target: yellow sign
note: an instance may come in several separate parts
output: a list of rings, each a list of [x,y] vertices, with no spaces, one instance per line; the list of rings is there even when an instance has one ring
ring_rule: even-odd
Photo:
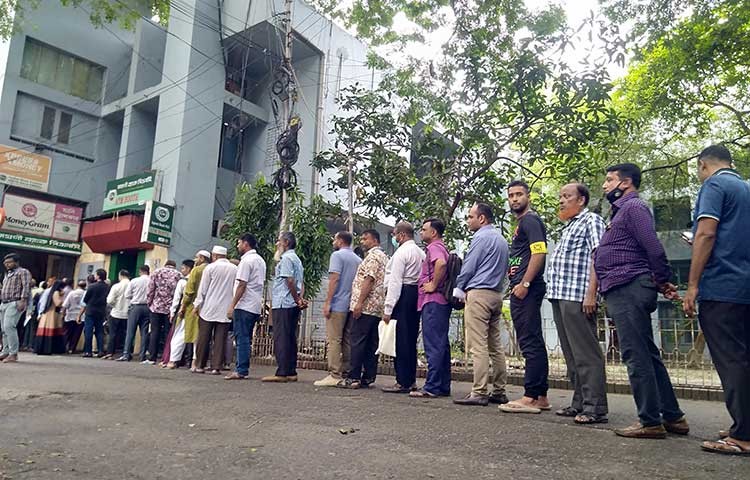
[[[51,167],[51,158],[49,157],[29,152],[24,148],[11,147],[0,144],[0,182],[10,186],[15,186],[45,192],[48,190],[49,179]]]

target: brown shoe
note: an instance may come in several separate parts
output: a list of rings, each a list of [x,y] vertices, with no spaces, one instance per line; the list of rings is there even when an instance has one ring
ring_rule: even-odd
[[[690,429],[688,423],[684,417],[683,417],[676,421],[672,422],[663,421],[663,426],[667,432],[679,435],[687,435]]]
[[[613,430],[616,435],[628,438],[651,439],[665,439],[667,432],[664,425],[651,426],[647,427],[639,423],[636,423],[628,427],[621,429],[617,429]]]
[[[14,363],[18,361],[17,355],[16,354],[12,354],[3,359],[2,363]]]
[[[273,376],[268,376],[261,378],[262,383],[263,382],[278,383],[287,383],[289,377],[272,375]]]

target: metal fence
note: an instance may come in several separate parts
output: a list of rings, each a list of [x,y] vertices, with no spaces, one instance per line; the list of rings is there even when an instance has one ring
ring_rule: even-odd
[[[680,390],[681,396],[689,398],[716,399],[721,395],[721,385],[696,320],[667,317],[653,321],[655,340],[676,390]],[[325,322],[319,312],[322,303],[313,302],[300,321],[298,342],[300,368],[325,368],[326,351]],[[611,319],[602,316],[598,320],[598,334],[602,350],[605,356],[607,378],[611,391],[626,392],[629,386],[626,366],[621,361],[616,328]],[[553,321],[550,316],[543,316],[543,332],[548,351],[550,380],[553,386],[564,387],[567,376],[567,369]],[[453,312],[450,333],[454,374],[470,375],[472,366],[471,361],[464,348],[463,319],[461,312]],[[517,344],[511,322],[506,317],[502,335],[507,357],[508,371],[510,380],[522,378],[524,370],[524,361]],[[258,323],[253,342],[253,355],[256,362],[269,364],[273,362],[273,343],[268,323],[265,318]],[[392,359],[381,355],[381,371],[392,372]],[[421,345],[420,334],[419,367],[426,367],[426,362]],[[692,395],[692,391],[701,391],[701,395]]]

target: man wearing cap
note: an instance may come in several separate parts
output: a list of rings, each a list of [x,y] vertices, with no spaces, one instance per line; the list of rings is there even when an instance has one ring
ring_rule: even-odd
[[[196,368],[195,346],[197,339],[199,322],[198,317],[193,308],[193,303],[196,297],[203,273],[205,269],[211,260],[211,254],[206,250],[201,250],[196,253],[195,260],[195,265],[188,277],[184,292],[183,292],[180,309],[177,314],[177,322],[184,322],[184,339],[185,349],[188,353],[187,358],[192,359],[191,370]]]
[[[212,262],[203,272],[196,299],[193,303],[195,313],[199,319],[198,340],[196,344],[196,368],[191,370],[195,373],[203,373],[207,362],[210,343],[213,339],[213,345],[210,374],[219,375],[223,365],[224,351],[227,335],[231,321],[226,315],[233,298],[233,287],[238,267],[227,260],[227,247],[219,246],[214,246],[212,250]]]

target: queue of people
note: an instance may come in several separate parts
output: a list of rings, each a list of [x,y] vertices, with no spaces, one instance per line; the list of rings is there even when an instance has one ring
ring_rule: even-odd
[[[538,414],[553,409],[548,398],[548,355],[542,331],[542,300],[549,299],[573,391],[570,404],[554,412],[581,425],[608,423],[605,365],[597,334],[596,315],[600,297],[615,324],[637,411],[638,422],[613,432],[628,438],[665,438],[668,434],[687,435],[690,429],[654,340],[651,321],[659,293],[669,300],[680,300],[649,208],[639,195],[641,172],[637,165],[625,163],[608,167],[602,190],[613,208],[608,222],[588,208],[591,196],[588,186],[575,182],[560,188],[559,215],[566,225],[553,251],[548,253],[547,228],[532,208],[529,185],[519,179],[508,184],[508,204],[517,222],[510,245],[496,226],[491,206],[477,202],[469,210],[465,223],[473,235],[459,270],[442,240],[447,225],[439,218],[428,218],[419,230],[424,249],[415,243],[416,227],[402,220],[393,228],[394,255],[389,259],[380,246],[380,232],[366,229],[360,236],[364,259],[354,253],[352,234],[338,231],[333,240],[327,296],[321,311],[326,319],[328,374],[314,386],[353,389],[369,388],[377,379],[378,325],[395,321],[395,383],[382,388],[382,392],[426,399],[451,396],[451,360],[448,333],[452,308],[463,308],[467,349],[473,361],[473,382],[470,394],[453,400],[457,405],[484,406],[493,403],[507,414]],[[141,330],[140,362],[170,369],[189,365],[191,373],[221,375],[232,352],[230,328],[236,349],[235,369],[224,376],[227,381],[248,379],[253,329],[263,313],[267,264],[257,252],[257,239],[249,232],[237,240],[240,262],[229,261],[225,246],[201,251],[178,267],[172,260],[152,273],[148,266],[141,267],[137,279],[121,270],[118,283],[110,290],[104,269],[76,289],[57,280],[37,297],[36,351],[40,354],[71,352],[83,323],[85,357],[92,357],[94,336],[101,356],[114,359],[119,339],[123,340],[120,361],[131,361],[136,328]],[[734,423],[717,441],[703,442],[704,450],[728,454],[750,454],[750,224],[740,217],[750,209],[750,186],[733,170],[730,152],[723,146],[710,146],[698,156],[698,170],[702,186],[696,204],[692,262],[687,293],[682,301],[686,315],[694,315],[699,304],[699,320],[724,388],[727,406]],[[301,311],[309,307],[304,297],[304,266],[295,252],[296,238],[292,232],[281,232],[277,244],[278,256],[271,285],[271,318],[277,371],[261,381],[279,383],[297,382],[297,328]],[[31,277],[12,254],[3,259],[7,272],[2,288],[3,363],[17,361],[17,322],[32,297]],[[515,336],[525,361],[523,396],[508,399],[506,360],[501,338],[503,301],[508,297]],[[417,345],[420,329],[427,361],[426,379],[421,388],[417,382]],[[110,338],[105,352],[101,326],[108,305]]]

